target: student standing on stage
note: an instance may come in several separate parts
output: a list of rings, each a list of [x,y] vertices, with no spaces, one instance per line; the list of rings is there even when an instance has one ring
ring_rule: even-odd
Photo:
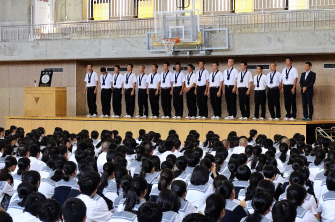
[[[175,65],[176,71],[173,76],[173,104],[175,111],[175,116],[172,118],[177,119],[175,118],[180,119],[183,115],[183,91],[185,87],[185,75],[181,70],[181,65],[178,61]]]
[[[212,65],[213,72],[209,74],[209,86],[210,90],[208,96],[210,97],[211,105],[213,109],[214,115],[211,119],[221,119],[222,109],[221,105],[222,101],[222,96],[221,92],[222,92],[223,79],[223,75],[219,70],[219,64],[215,61]]]
[[[148,115],[148,98],[147,87],[148,83],[147,81],[148,77],[149,76],[144,73],[145,67],[144,65],[140,65],[139,69],[139,73],[141,73],[137,76],[138,92],[138,99],[139,115],[135,117],[138,118],[146,118]],[[143,113],[143,109],[144,107],[144,111]]]
[[[112,117],[112,118],[116,118],[120,117],[122,110],[122,103],[121,105],[123,90],[123,75],[118,71],[120,71],[120,67],[119,65],[115,65],[115,73],[113,76],[113,86],[112,84],[113,92],[113,99],[112,103],[114,114]]]
[[[269,120],[278,120],[281,118],[280,99],[280,91],[282,87],[282,74],[276,70],[277,64],[275,63],[271,63],[270,68],[271,72],[267,74],[267,84],[268,90],[267,94],[268,100],[268,106],[270,114],[270,116]]]
[[[263,67],[261,66],[257,66],[257,74],[258,75],[254,76],[255,93],[254,95],[255,109],[254,118],[252,119],[256,120],[258,119],[263,120],[265,119],[266,111],[265,104],[266,106],[266,89],[267,85],[266,80],[266,75],[262,73],[263,71]],[[261,107],[261,117],[259,118],[259,107]]]
[[[305,71],[301,76],[300,82],[302,99],[303,107],[303,112],[304,118],[301,120],[308,121],[312,120],[313,112],[314,111],[313,104],[313,88],[315,81],[316,77],[316,73],[312,72],[311,69],[312,65],[310,62],[306,62],[305,65]],[[308,111],[309,108],[309,113]]]
[[[93,71],[93,66],[92,64],[88,64],[87,67],[87,72],[86,76],[84,80],[86,82],[86,86],[84,92],[84,94],[87,94],[87,102],[89,110],[89,115],[88,113],[87,117],[96,117],[97,113],[96,99],[96,95],[98,86],[98,78],[97,73]]]
[[[153,64],[152,67],[152,71],[147,78],[147,93],[149,96],[151,106],[152,114],[150,117],[151,118],[155,118],[159,117],[159,91],[161,83],[161,75],[157,73],[158,66],[157,64]]]
[[[127,67],[127,72],[123,77],[123,88],[125,93],[126,111],[126,116],[123,117],[128,118],[133,117],[135,108],[135,91],[137,79],[136,80],[136,75],[132,72],[133,70],[133,66],[132,64],[128,64]]]
[[[298,73],[296,68],[292,67],[293,59],[289,57],[286,61],[287,68],[284,68],[282,73],[282,77],[283,83],[282,92],[284,93],[285,109],[287,113],[285,118],[283,119],[286,120],[295,120],[297,111],[296,108],[296,86],[298,77]],[[291,112],[292,109],[292,114]]]
[[[241,115],[240,120],[247,120],[250,116],[250,97],[251,83],[253,79],[251,72],[247,70],[247,62],[243,61],[241,63],[241,67],[242,71],[238,74],[236,82],[237,82],[237,93],[239,96],[239,100]]]
[[[225,70],[223,74],[224,82],[223,81],[224,86],[222,89],[222,94],[225,94],[225,97],[227,106],[228,116],[224,118],[227,120],[231,120],[236,118],[236,112],[237,114],[236,105],[236,97],[237,83],[236,81],[238,73],[237,69],[233,68],[234,60],[232,59],[228,59],[228,69]]]
[[[208,71],[204,68],[205,63],[202,59],[199,63],[199,69],[196,73],[196,86],[195,93],[197,96],[197,103],[199,110],[199,114],[198,119],[206,119],[208,116],[208,112],[207,97],[209,89],[209,75]]]
[[[195,119],[196,115],[197,115],[196,96],[194,92],[195,92],[196,81],[195,77],[195,73],[193,73],[193,70],[194,68],[192,64],[188,64],[187,68],[188,74],[186,75],[185,84],[186,99],[187,103],[188,111],[188,117],[187,115],[186,119]]]
[[[101,99],[102,111],[102,115],[99,117],[108,117],[110,116],[111,106],[112,86],[113,80],[113,76],[110,74],[106,72],[106,68],[104,67],[103,66],[100,70],[100,71],[102,75],[100,76],[101,90]]]
[[[169,119],[171,116],[171,99],[173,92],[173,80],[174,82],[173,76],[174,76],[172,72],[169,71],[169,66],[171,65],[167,62],[165,62],[163,66],[164,71],[161,74],[161,83],[160,87],[161,101],[163,112],[163,116],[160,118],[165,119],[163,118]]]

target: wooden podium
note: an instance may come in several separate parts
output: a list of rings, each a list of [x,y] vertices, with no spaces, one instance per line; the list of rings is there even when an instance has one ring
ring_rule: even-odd
[[[66,87],[25,87],[25,116],[31,116],[29,117],[35,116],[44,117],[48,116],[50,117],[63,116],[67,116],[67,91]]]

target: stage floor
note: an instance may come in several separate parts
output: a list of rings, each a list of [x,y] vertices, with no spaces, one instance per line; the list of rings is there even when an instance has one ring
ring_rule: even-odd
[[[335,120],[323,120],[303,121],[299,120],[293,121],[287,121],[281,120],[277,121],[261,120],[213,120],[209,119],[205,120],[188,120],[184,118],[180,119],[157,119],[117,118],[101,118],[97,117],[93,118],[81,117],[82,116],[74,117],[11,117],[6,117],[6,126],[8,129],[11,125],[15,125],[18,127],[23,127],[27,133],[28,132],[39,127],[44,127],[48,134],[52,134],[55,127],[60,127],[72,133],[77,133],[84,129],[91,131],[96,130],[100,133],[103,129],[112,130],[118,130],[121,137],[124,137],[126,131],[131,131],[134,133],[134,137],[137,137],[139,129],[150,130],[161,133],[163,139],[165,139],[169,130],[173,129],[176,130],[179,135],[182,142],[186,139],[189,131],[193,129],[198,131],[201,136],[201,140],[204,140],[207,132],[211,130],[220,135],[221,139],[225,139],[230,131],[236,131],[240,137],[242,135],[248,136],[250,129],[256,129],[259,134],[264,134],[271,138],[276,134],[284,135],[290,138],[296,133],[300,133],[306,136],[307,128],[322,125],[335,125]]]

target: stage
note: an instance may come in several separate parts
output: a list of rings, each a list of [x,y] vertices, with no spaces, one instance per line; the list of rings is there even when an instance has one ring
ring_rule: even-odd
[[[284,135],[290,138],[297,132],[306,136],[307,142],[312,143],[316,137],[314,132],[316,127],[329,128],[335,125],[335,120],[291,121],[285,121],[281,120],[277,121],[259,120],[258,121],[252,120],[192,120],[182,119],[178,120],[172,119],[147,119],[125,118],[97,118],[75,117],[11,117],[6,117],[6,126],[7,130],[11,125],[24,128],[26,133],[39,127],[44,127],[47,134],[52,134],[55,127],[60,127],[64,130],[67,130],[71,133],[77,133],[84,129],[91,131],[96,130],[100,133],[103,129],[112,130],[118,130],[121,137],[123,138],[126,131],[132,131],[137,138],[139,129],[144,129],[148,131],[160,132],[163,139],[167,137],[168,131],[172,129],[176,130],[179,135],[182,142],[186,139],[189,131],[195,129],[200,133],[202,142],[205,138],[206,133],[210,130],[214,131],[222,139],[226,138],[230,131],[236,131],[238,135],[243,135],[248,136],[250,129],[256,129],[259,134],[264,134],[271,138],[276,134]]]

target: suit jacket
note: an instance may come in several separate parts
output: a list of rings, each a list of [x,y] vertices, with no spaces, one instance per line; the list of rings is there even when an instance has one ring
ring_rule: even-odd
[[[303,87],[305,87],[307,88],[305,92],[305,94],[312,94],[313,92],[313,88],[316,78],[316,73],[315,73],[311,71],[310,71],[308,75],[306,81],[305,78],[306,72],[302,73],[301,76],[300,82],[301,90],[302,95],[303,93]]]

